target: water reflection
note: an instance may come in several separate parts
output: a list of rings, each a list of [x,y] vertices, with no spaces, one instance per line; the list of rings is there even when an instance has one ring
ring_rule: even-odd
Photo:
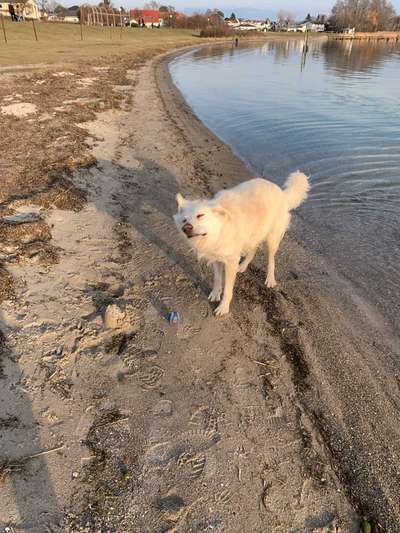
[[[300,56],[299,66],[305,67],[307,57],[316,59],[323,57],[326,69],[339,77],[357,74],[376,68],[386,61],[390,60],[392,56],[400,54],[399,44],[394,41],[363,41],[349,39],[345,40],[321,39],[309,40],[307,46],[303,38],[289,40],[270,40],[257,47],[251,42],[241,42],[239,48],[235,47],[234,42],[229,46],[218,45],[200,48],[189,54],[193,61],[203,61],[210,58],[215,62],[223,63],[229,57],[233,57],[237,54],[250,53],[270,57],[275,64],[282,64],[294,57]]]
[[[369,42],[349,39],[345,41],[329,41],[322,43],[321,48],[326,68],[338,76],[351,76],[355,74],[365,72],[380,66],[386,61],[390,60],[393,55],[399,55],[399,45],[393,42],[375,41]]]

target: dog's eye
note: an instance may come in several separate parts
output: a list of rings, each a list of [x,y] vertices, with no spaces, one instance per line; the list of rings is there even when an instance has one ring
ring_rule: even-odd
[[[198,214],[197,217],[197,219],[199,219],[205,215],[203,214]]]

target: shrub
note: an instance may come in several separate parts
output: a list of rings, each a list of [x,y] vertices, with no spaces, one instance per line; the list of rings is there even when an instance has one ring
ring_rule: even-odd
[[[201,30],[200,35],[200,37],[224,37],[233,36],[235,33],[232,29],[224,25],[220,25],[222,26],[209,26]]]

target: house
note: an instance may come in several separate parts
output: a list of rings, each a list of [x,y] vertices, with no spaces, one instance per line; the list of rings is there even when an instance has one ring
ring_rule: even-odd
[[[40,11],[38,6],[36,0],[28,0],[24,1],[22,0],[17,2],[4,2],[0,3],[0,15],[6,17],[10,17],[9,8],[9,4],[12,3],[14,7],[16,14],[21,13],[22,18],[40,20]]]
[[[271,24],[269,20],[247,20],[242,19],[238,20],[227,20],[227,24],[231,29],[241,31],[267,31],[271,28]]]
[[[255,24],[248,22],[244,21],[238,24],[234,29],[241,31],[255,31],[257,30],[257,26],[256,28]]]
[[[308,21],[300,24],[297,31],[304,32],[308,31],[313,32],[324,32],[325,30],[325,24],[323,24],[316,22],[312,21]]]
[[[68,23],[75,23],[75,24],[79,23],[79,18],[80,17],[71,15],[67,15],[63,17],[63,22]]]
[[[143,25],[147,27],[160,27],[164,25],[164,19],[170,15],[166,12],[160,12],[159,10],[141,9],[130,9],[130,25]]]
[[[64,12],[63,17],[63,22],[68,23],[79,23],[79,6],[75,5],[70,7]]]

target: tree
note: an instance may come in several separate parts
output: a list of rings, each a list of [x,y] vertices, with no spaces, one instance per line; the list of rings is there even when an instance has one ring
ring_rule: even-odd
[[[229,20],[234,21],[238,20],[236,18],[236,16],[234,12],[233,12],[232,12],[229,18]]]
[[[151,1],[147,1],[143,6],[143,9],[154,10],[159,10],[160,6],[158,2],[154,0],[149,0]]]
[[[312,18],[310,14],[311,13],[308,13],[305,19],[306,22],[311,22]]]
[[[38,2],[38,6],[40,10],[48,13],[55,13],[56,9],[59,5],[57,1],[55,0],[39,0]],[[64,7],[62,6],[60,6],[60,7]]]
[[[338,0],[332,9],[330,22],[335,29],[340,30],[349,27],[355,27],[357,31],[372,31],[391,30],[395,24],[396,13],[391,3],[387,0]]]
[[[291,12],[287,11],[281,9],[281,10],[278,11],[277,18],[278,26],[283,27],[287,27],[292,24],[293,24],[294,20],[294,16]]]
[[[396,13],[391,3],[387,0],[371,0],[370,5],[369,11],[367,17],[371,24],[371,31],[388,30],[393,29]]]
[[[58,15],[63,15],[67,12],[67,8],[66,8],[60,4],[58,4],[54,9],[54,13]]]

